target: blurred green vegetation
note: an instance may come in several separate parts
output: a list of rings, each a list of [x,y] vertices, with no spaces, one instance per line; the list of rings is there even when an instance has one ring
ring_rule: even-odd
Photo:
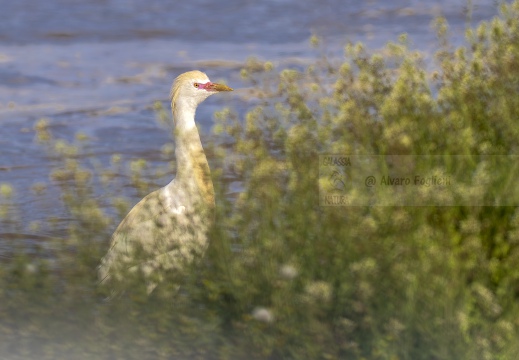
[[[130,202],[113,190],[101,200],[93,195],[94,183],[113,189],[122,181],[118,174],[126,172],[140,197],[155,189],[147,178],[160,177],[172,169],[150,170],[144,159],[125,165],[123,157],[115,154],[110,165],[86,169],[79,159],[88,139],[79,134],[73,144],[54,138],[45,119],[36,125],[37,140],[58,160],[50,178],[61,187],[61,199],[71,217],[65,232],[57,233],[47,240],[53,257],[29,254],[19,245],[13,258],[0,266],[0,357],[12,359],[373,359],[518,359],[519,343],[519,212],[516,207],[495,206],[405,207],[319,207],[319,154],[437,154],[478,156],[518,154],[519,129],[519,0],[502,7],[501,16],[467,31],[467,47],[454,48],[449,42],[447,23],[439,18],[436,24],[439,40],[435,71],[428,72],[420,53],[409,50],[405,35],[376,54],[371,54],[360,44],[346,46],[342,61],[322,57],[303,70],[279,69],[273,64],[250,59],[240,75],[251,84],[250,96],[258,105],[241,119],[231,108],[216,113],[211,144],[204,144],[210,157],[217,199],[217,222],[211,233],[211,245],[203,261],[195,265],[177,293],[167,282],[147,297],[143,284],[136,283],[133,291],[107,302],[106,294],[96,286],[96,267],[107,248],[111,232],[130,207]],[[22,232],[25,225],[19,223],[13,190],[8,184],[0,184],[0,227],[10,233]],[[470,196],[488,200],[492,190],[482,186],[466,189]],[[46,224],[28,224],[34,233],[42,227],[53,229],[53,218]],[[168,111],[156,104],[159,118],[168,123]],[[229,196],[234,181],[241,184],[239,195]],[[44,183],[33,186],[34,196],[46,191]],[[484,167],[465,170],[486,178]],[[310,43],[319,49],[319,38],[313,37]],[[171,147],[162,149],[171,158]]]

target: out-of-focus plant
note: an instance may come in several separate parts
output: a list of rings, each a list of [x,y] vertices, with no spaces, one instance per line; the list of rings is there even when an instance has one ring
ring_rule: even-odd
[[[211,244],[205,258],[186,275],[178,292],[167,281],[149,296],[139,286],[110,301],[95,285],[95,269],[117,220],[126,214],[131,202],[116,191],[120,183],[131,184],[137,198],[150,191],[150,169],[145,161],[114,155],[109,165],[85,164],[81,155],[88,151],[84,135],[70,143],[54,138],[46,120],[35,127],[37,138],[57,162],[50,179],[61,187],[62,201],[71,219],[64,232],[54,234],[52,259],[35,258],[21,251],[8,265],[0,267],[0,355],[9,354],[13,358],[90,358],[309,359],[515,359],[519,349],[519,214],[515,207],[461,206],[465,200],[477,204],[490,204],[498,191],[489,183],[491,165],[485,156],[516,154],[519,125],[519,0],[503,7],[501,16],[467,31],[468,46],[455,49],[448,43],[448,27],[442,18],[436,22],[441,47],[437,54],[437,69],[429,74],[420,53],[411,51],[405,36],[373,55],[360,44],[346,46],[344,61],[322,57],[305,68],[279,68],[273,63],[250,58],[240,73],[250,85],[250,102],[256,104],[242,119],[231,108],[216,112],[211,144],[207,146],[217,198],[217,222],[211,232]],[[379,206],[319,207],[319,154],[444,155],[429,169],[446,168],[470,179],[443,192],[418,193],[424,205],[446,202],[455,206],[389,207]],[[0,184],[0,223],[17,225],[10,186]],[[461,169],[452,169],[449,155],[468,155],[474,158]],[[153,105],[162,124],[171,122],[160,103]],[[96,196],[95,185],[100,184],[110,196]],[[172,147],[164,146],[163,155],[171,159]],[[319,50],[320,42],[314,35],[310,43]],[[34,187],[35,194],[46,190],[42,184]],[[353,199],[361,195],[353,190],[346,195]],[[170,168],[157,171],[158,178]],[[46,224],[33,224],[34,230]]]

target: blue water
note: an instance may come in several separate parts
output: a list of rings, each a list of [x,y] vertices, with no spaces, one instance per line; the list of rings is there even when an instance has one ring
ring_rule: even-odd
[[[205,71],[214,80],[222,79],[238,90],[224,96],[211,98],[198,110],[197,119],[206,131],[210,128],[214,111],[226,104],[245,111],[248,105],[238,71],[250,55],[282,66],[313,61],[315,54],[307,44],[311,33],[321,36],[330,54],[340,57],[347,41],[363,41],[372,50],[382,47],[388,41],[395,41],[400,33],[408,33],[413,48],[423,51],[429,60],[437,40],[430,24],[434,17],[441,14],[448,18],[453,43],[462,44],[464,28],[497,15],[499,1],[471,0],[470,12],[464,0],[415,1],[411,0],[383,1],[328,0],[310,1],[283,0],[249,1],[224,1],[192,0],[184,3],[161,0],[56,0],[36,1],[30,0],[2,1],[0,10],[0,182],[9,182],[15,186],[24,221],[44,219],[50,214],[60,215],[60,209],[54,205],[56,193],[50,193],[47,204],[36,206],[27,193],[34,182],[49,182],[48,175],[53,162],[34,141],[33,127],[38,118],[48,118],[55,136],[71,139],[78,130],[90,137],[92,158],[107,158],[114,153],[121,153],[128,158],[138,157],[155,158],[161,146],[170,141],[169,132],[157,125],[150,105],[157,100],[166,101],[173,78],[181,72],[195,68]]]

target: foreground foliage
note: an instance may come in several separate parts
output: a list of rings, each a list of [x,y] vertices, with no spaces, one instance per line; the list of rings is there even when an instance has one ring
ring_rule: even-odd
[[[37,139],[60,162],[50,177],[61,186],[63,202],[72,218],[65,234],[56,233],[50,241],[52,258],[27,254],[21,246],[11,261],[0,267],[0,353],[12,359],[169,358],[212,359],[316,358],[331,359],[516,359],[519,349],[519,211],[512,206],[388,207],[375,206],[319,207],[319,154],[435,154],[480,156],[516,154],[519,134],[519,0],[503,8],[502,16],[467,32],[468,47],[453,50],[448,43],[447,26],[442,20],[437,21],[441,47],[437,54],[438,70],[429,75],[419,54],[408,50],[405,37],[386,47],[383,54],[369,55],[360,44],[346,46],[346,59],[339,63],[323,58],[303,70],[283,69],[278,73],[272,64],[250,60],[241,75],[254,87],[257,106],[240,119],[230,108],[215,114],[214,143],[206,148],[211,157],[218,206],[217,223],[211,234],[211,245],[205,259],[184,280],[179,293],[174,286],[161,286],[149,297],[137,281],[132,292],[105,302],[106,293],[96,287],[96,267],[107,246],[110,233],[117,222],[106,215],[107,210],[124,217],[130,203],[114,192],[109,205],[95,197],[93,187],[121,181],[116,175],[124,171],[120,157],[114,156],[111,166],[87,170],[76,157],[83,148],[81,136],[74,145],[53,138],[45,121],[37,123]],[[10,186],[0,186],[0,225],[7,233],[19,231]],[[148,173],[144,160],[131,163],[129,179],[139,195],[149,192]],[[484,204],[494,195],[484,185],[467,190]],[[52,218],[47,224],[31,224],[34,231],[53,228]],[[483,169],[473,168],[482,179],[491,176]],[[231,184],[240,183],[238,194],[231,194]],[[44,191],[44,185],[36,185],[35,192]]]

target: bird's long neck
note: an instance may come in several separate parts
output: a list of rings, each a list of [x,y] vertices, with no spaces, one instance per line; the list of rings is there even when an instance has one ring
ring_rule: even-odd
[[[195,122],[195,116],[196,106],[188,102],[177,101],[173,106],[173,116],[175,124],[175,135],[177,170],[176,181],[186,185],[188,188],[192,188],[199,193],[207,204],[214,206],[214,191],[208,162],[204,152],[198,131]]]

